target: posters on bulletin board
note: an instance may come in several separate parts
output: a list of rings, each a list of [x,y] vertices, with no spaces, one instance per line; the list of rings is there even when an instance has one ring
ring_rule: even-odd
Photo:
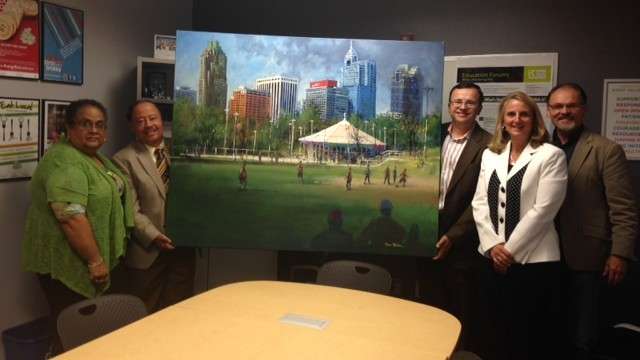
[[[499,105],[503,97],[513,91],[522,91],[528,94],[538,105],[543,116],[546,127],[550,132],[553,127],[546,110],[546,96],[557,81],[557,75],[558,53],[526,53],[524,54],[497,54],[485,55],[451,56],[445,57],[443,95],[442,102],[443,109],[448,109],[448,91],[457,83],[463,81],[473,82],[480,86],[483,91],[485,99],[478,121],[481,127],[491,133],[495,131]],[[451,122],[446,110],[443,114],[443,123]]]
[[[34,0],[0,0],[0,76],[33,79],[38,79],[40,72],[40,28],[38,18],[39,11],[40,11],[38,2]]]
[[[84,15],[81,10],[73,9],[54,4],[42,2],[42,73],[41,80],[46,81],[58,82],[79,85],[83,84],[84,20]]]
[[[640,160],[640,79],[604,79],[602,135],[616,142],[622,146],[628,160]]]

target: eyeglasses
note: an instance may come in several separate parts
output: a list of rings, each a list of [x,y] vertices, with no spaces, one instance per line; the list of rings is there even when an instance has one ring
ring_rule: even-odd
[[[94,129],[97,131],[102,131],[106,130],[107,126],[106,123],[101,121],[99,122],[94,123],[90,121],[86,120],[86,121],[75,123],[75,127],[76,126],[84,130],[90,130]]]
[[[478,103],[471,101],[470,101],[455,100],[450,102],[450,105],[452,105],[459,108],[462,108],[463,106],[467,108],[472,109],[478,106]]]
[[[551,111],[556,112],[558,112],[566,108],[567,111],[572,112],[583,107],[584,106],[582,104],[572,103],[569,104],[549,104],[548,107]]]

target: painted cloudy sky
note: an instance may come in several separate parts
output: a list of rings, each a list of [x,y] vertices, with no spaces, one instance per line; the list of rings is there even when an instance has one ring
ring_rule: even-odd
[[[187,86],[197,90],[200,55],[210,41],[218,40],[227,57],[228,100],[234,90],[240,86],[255,89],[255,79],[280,74],[299,78],[298,103],[302,104],[310,81],[329,79],[340,81],[340,70],[349,47],[350,39],[338,39],[249,35],[178,31],[177,36],[176,65],[176,86]],[[353,39],[353,46],[361,60],[375,60],[377,68],[377,85],[376,114],[389,112],[390,94],[390,82],[396,67],[401,64],[419,65],[427,86],[435,88],[429,101],[430,111],[440,112],[444,49],[442,42],[420,42],[368,40]]]

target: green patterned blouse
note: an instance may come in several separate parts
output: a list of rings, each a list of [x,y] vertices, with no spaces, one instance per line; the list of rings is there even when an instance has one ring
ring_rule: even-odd
[[[83,205],[102,257],[110,270],[114,268],[125,250],[129,232],[133,225],[133,206],[127,182],[120,182],[120,186],[125,185],[124,191],[119,192],[118,183],[114,178],[113,173],[122,179],[126,178],[111,161],[100,154],[97,154],[104,165],[104,169],[88,156],[73,147],[67,139],[62,139],[50,148],[38,165],[32,178],[30,185],[32,200],[27,216],[22,255],[22,262],[25,270],[42,274],[47,274],[60,281],[70,289],[88,298],[98,296],[107,289],[109,285],[97,287],[90,281],[89,274],[85,261],[71,248],[50,206],[51,202],[72,203]]]

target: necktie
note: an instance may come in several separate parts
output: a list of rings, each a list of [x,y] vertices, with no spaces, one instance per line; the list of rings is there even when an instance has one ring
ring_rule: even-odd
[[[169,165],[168,160],[162,148],[157,148],[154,152],[156,159],[156,166],[166,189],[168,189],[169,183]]]

